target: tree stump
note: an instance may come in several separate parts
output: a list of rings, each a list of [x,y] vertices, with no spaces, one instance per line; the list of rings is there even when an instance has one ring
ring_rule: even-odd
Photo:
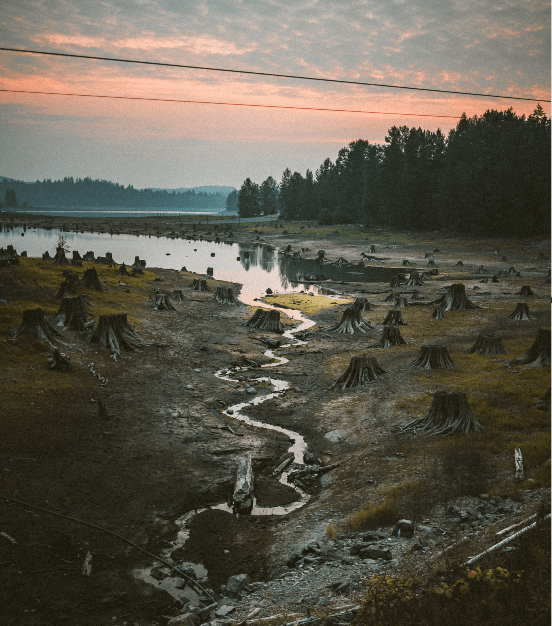
[[[107,287],[104,286],[100,281],[95,267],[93,267],[85,270],[83,277],[80,282],[80,284],[87,288],[97,291],[108,291]]]
[[[64,328],[76,331],[83,331],[88,330],[93,323],[86,309],[86,301],[83,295],[72,298],[64,297],[61,301],[59,310],[57,315],[58,319],[58,324],[62,325]]]
[[[56,298],[63,298],[67,296],[78,296],[77,286],[79,283],[79,279],[78,275],[71,272],[71,273],[66,275],[65,279],[60,285]]]
[[[24,310],[22,314],[22,324],[14,330],[11,339],[13,340],[22,335],[27,335],[40,341],[45,342],[52,346],[55,341],[64,344],[59,339],[62,335],[46,321],[43,310],[39,308]]]
[[[368,311],[372,310],[373,306],[368,302],[367,298],[362,297],[364,298],[356,298],[353,304],[349,308],[360,311],[361,312]]]
[[[59,247],[56,249],[56,253],[54,257],[53,261],[55,264],[64,265],[69,265],[69,261],[66,257],[64,248],[63,247]]]
[[[245,326],[279,333],[281,333],[285,330],[280,322],[280,311],[257,309],[251,318],[246,322]]]
[[[95,260],[95,256],[93,251],[89,251],[82,257],[83,261],[90,262],[94,262]]]
[[[158,293],[153,296],[153,302],[151,306],[152,309],[158,311],[176,311],[176,308],[172,304],[167,294]]]
[[[392,292],[387,296],[385,297],[383,301],[386,302],[393,302],[395,301],[397,296],[396,295],[394,292]]]
[[[433,259],[433,253],[431,252],[426,252],[424,258]]]
[[[396,298],[394,306],[398,308],[404,308],[409,306],[408,302],[405,297],[405,296],[400,295]]]
[[[446,346],[440,345],[427,345],[421,347],[420,355],[410,363],[410,365],[424,369],[432,369],[451,368],[455,366],[451,359]]]
[[[422,280],[418,271],[417,270],[413,270],[410,274],[408,279],[406,283],[407,286],[422,286],[425,284]]]
[[[173,300],[184,300],[184,296],[182,290],[178,289],[176,289],[172,292],[171,296]]]
[[[126,313],[101,315],[97,327],[89,331],[85,338],[87,342],[98,344],[103,348],[108,348],[113,355],[119,355],[122,350],[133,351],[140,347],[154,345],[162,345],[150,343],[136,336],[128,322]]]
[[[527,321],[536,319],[536,317],[532,315],[527,304],[528,303],[518,303],[514,311],[509,315],[505,318],[517,321]]]
[[[445,317],[443,308],[440,306],[435,306],[432,314],[429,319],[444,319]]]
[[[399,287],[403,284],[401,281],[400,277],[397,275],[392,278],[389,284],[390,287]]]
[[[141,267],[133,267],[135,266],[132,267],[131,276],[134,277],[145,274],[144,273],[143,270]]]
[[[372,244],[370,247],[370,253],[375,253],[376,251],[376,246]]]
[[[387,314],[382,324],[385,325],[407,325],[407,323],[403,320],[401,311],[392,309],[390,309]]]
[[[503,345],[501,337],[493,335],[485,335],[479,334],[475,343],[470,349],[466,350],[466,353],[475,354],[506,354],[507,351]]]
[[[192,290],[199,291],[209,291],[209,289],[207,285],[207,281],[204,279],[193,279],[193,280],[190,286]]]
[[[435,263],[434,259],[430,259],[428,262],[427,267],[435,267]]]
[[[491,281],[492,279],[492,283],[498,283],[499,281],[497,275],[495,275],[497,274],[493,275]]]
[[[382,349],[390,347],[399,345],[406,344],[406,342],[402,337],[400,333],[398,325],[389,325],[383,327],[382,333],[378,341],[370,346],[369,347],[381,348]]]
[[[439,306],[443,306],[445,311],[460,310],[479,309],[481,307],[471,302],[467,297],[465,293],[465,285],[461,283],[457,283],[449,286],[446,293],[437,300],[431,303],[434,305]]]
[[[419,300],[423,299],[423,297],[420,293],[419,291],[415,290],[412,293],[410,300]]]
[[[465,393],[461,392],[448,393],[444,392],[438,392],[434,395],[432,404],[428,412],[423,416],[398,429],[399,433],[422,433],[428,436],[442,435],[447,436],[455,434],[465,434],[484,431],[484,427],[478,422],[469,405]]]
[[[356,310],[351,307],[346,309],[343,313],[340,322],[328,328],[327,331],[332,332],[353,334],[356,332],[360,332],[364,333],[372,328],[371,323],[365,323],[362,319],[360,310]]]
[[[402,265],[405,266],[410,266],[410,262],[406,259],[404,261],[403,259]]]
[[[324,262],[325,258],[325,251],[323,250],[319,250],[317,253],[317,257],[315,260],[316,263],[321,264]]]
[[[217,302],[219,304],[238,305],[239,303],[234,296],[231,288],[217,287],[215,293],[209,300]]]
[[[117,271],[117,275],[120,276],[128,276],[130,275],[128,271],[127,267],[124,262],[120,265],[120,266]]]
[[[486,271],[483,265],[480,265],[475,272],[475,274],[484,274]]]
[[[528,285],[524,285],[516,295],[525,297],[528,296],[533,296],[535,295],[530,286]]]
[[[245,456],[238,459],[238,465],[236,473],[236,478],[233,495],[233,511],[237,514],[250,514],[253,506],[254,490],[254,474],[252,469],[251,454]]]
[[[345,373],[341,376],[333,383],[332,387],[337,387],[342,389],[351,388],[362,386],[377,379],[387,371],[381,368],[374,357],[358,356],[360,357],[352,357],[349,365]]]
[[[515,364],[524,365],[533,364],[536,366],[543,366],[550,365],[551,359],[551,340],[550,329],[542,329],[538,329],[536,339],[527,352],[521,357],[510,362],[510,364]]]
[[[463,265],[464,265],[462,261],[458,261],[456,264],[456,266],[463,267]]]
[[[59,371],[69,371],[71,364],[69,357],[63,353],[59,352],[58,348],[54,348],[53,355],[48,358],[48,368],[53,369]]]
[[[81,261],[83,260],[78,251],[73,251],[72,254],[72,261]]]
[[[49,260],[53,259],[51,258],[48,251],[46,251],[46,252],[42,254],[42,259],[45,260]]]
[[[549,387],[549,390],[538,400],[536,404],[536,408],[539,410],[550,411],[551,407],[551,390]]]

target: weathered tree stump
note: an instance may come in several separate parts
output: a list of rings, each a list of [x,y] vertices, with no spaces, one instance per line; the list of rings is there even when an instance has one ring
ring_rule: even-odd
[[[107,287],[104,286],[100,281],[95,267],[92,267],[85,270],[83,277],[80,281],[80,284],[87,288],[97,291],[108,291]]]
[[[483,265],[479,265],[476,271],[475,270],[475,274],[484,274],[486,271]]]
[[[394,306],[398,308],[404,308],[409,306],[409,304],[405,296],[400,295],[396,298]]]
[[[357,357],[352,357],[349,365],[345,373],[341,376],[333,383],[332,387],[338,387],[342,389],[351,388],[362,386],[377,379],[387,371],[381,368],[374,357],[359,356]]]
[[[217,302],[219,304],[238,305],[239,301],[234,297],[232,289],[223,287],[217,287],[215,293],[209,300]]]
[[[392,292],[387,296],[385,297],[383,301],[386,302],[393,302],[396,300],[397,296],[394,292]]]
[[[356,298],[353,304],[349,308],[360,311],[361,312],[368,311],[372,310],[373,306],[368,302],[367,298]]]
[[[245,326],[279,333],[283,333],[284,329],[280,321],[280,311],[257,309],[251,318],[246,322]]]
[[[448,393],[444,392],[438,392],[434,394],[432,405],[428,412],[423,416],[398,429],[399,433],[422,433],[428,436],[442,435],[447,436],[455,434],[467,434],[473,432],[480,432],[485,429],[477,420],[468,403],[465,393],[461,392]]]
[[[433,253],[431,252],[426,252],[424,258],[433,259]]]
[[[507,351],[503,345],[501,337],[493,335],[485,335],[479,334],[475,343],[470,349],[466,350],[466,353],[475,354],[506,354]]]
[[[328,328],[327,331],[332,332],[353,334],[356,332],[360,332],[364,333],[371,329],[372,327],[370,323],[365,323],[362,319],[360,310],[356,310],[351,307],[346,309],[343,313],[340,322]]]
[[[54,348],[53,355],[48,358],[48,368],[53,369],[59,371],[67,371],[71,368],[71,363],[69,357],[63,353],[59,352],[58,348]]]
[[[152,309],[158,311],[176,311],[176,308],[172,304],[167,294],[158,293],[153,296],[153,302],[151,306]]]
[[[533,296],[535,295],[530,286],[528,285],[524,285],[516,295],[521,296]]]
[[[317,254],[317,258],[315,260],[316,263],[321,264],[324,262],[325,258],[325,251],[323,250],[319,250]]]
[[[550,329],[542,329],[538,329],[536,338],[534,342],[528,350],[525,355],[517,359],[510,361],[510,364],[515,364],[524,365],[533,364],[537,366],[543,366],[550,365],[551,359],[551,338]]]
[[[515,310],[509,315],[505,318],[517,321],[527,321],[536,319],[536,317],[532,315],[527,304],[528,303],[517,303]]]
[[[253,506],[254,490],[254,475],[251,460],[251,454],[245,456],[238,459],[238,465],[236,473],[236,478],[233,495],[233,511],[237,514],[250,514]]]
[[[387,314],[382,324],[385,325],[407,325],[407,323],[403,320],[401,311],[399,310],[390,309]]]
[[[458,261],[456,264],[456,266],[463,267],[463,265],[464,265],[462,261]]]
[[[39,308],[24,310],[22,314],[22,324],[14,330],[11,340],[15,340],[22,335],[26,335],[34,338],[40,341],[53,345],[54,342],[64,343],[60,341],[61,334],[46,321],[43,310]]]
[[[412,293],[410,300],[419,300],[423,299],[423,297],[420,293],[419,291],[415,290]]]
[[[245,324],[246,327],[251,327],[255,328],[257,323],[262,316],[265,311],[264,310],[260,308],[256,310],[252,316]]]
[[[199,291],[209,291],[209,289],[207,285],[207,281],[204,279],[193,279],[193,280],[190,286],[192,290]]]
[[[86,301],[83,295],[72,298],[64,297],[61,301],[59,310],[57,315],[58,325],[62,325],[64,328],[76,331],[83,331],[88,330],[93,323],[86,309]]]
[[[171,296],[173,300],[184,300],[184,296],[183,291],[179,289],[174,289],[171,295]]]
[[[440,345],[427,345],[421,347],[420,355],[410,363],[410,365],[424,369],[432,369],[451,368],[455,366],[451,359],[446,346]]]
[[[48,251],[47,251],[42,254],[42,259],[45,260],[51,260],[52,258],[50,256]]]
[[[128,322],[126,313],[103,315],[99,318],[98,325],[86,335],[85,341],[92,343],[99,344],[100,347],[109,349],[112,354],[119,355],[122,350],[133,351],[141,347],[153,345],[162,345],[150,343],[136,336]]]
[[[399,275],[395,276],[390,280],[389,286],[392,287],[400,287],[403,283]]]
[[[78,251],[76,251],[76,250],[72,252],[72,261],[81,261],[83,260]]]
[[[400,333],[398,325],[389,325],[383,327],[382,333],[378,341],[370,346],[369,347],[381,348],[382,349],[394,346],[406,344],[406,341],[402,337]]]
[[[372,244],[370,247],[370,253],[375,253],[376,251],[376,246]]]
[[[445,318],[444,311],[442,306],[435,306],[432,314],[429,319],[443,319]]]
[[[83,261],[90,262],[94,262],[95,260],[95,256],[93,251],[89,251],[84,255],[83,256]]]
[[[422,280],[418,271],[417,270],[413,270],[410,274],[408,279],[406,283],[407,286],[422,286],[425,284]]]
[[[144,274],[143,269],[140,267],[133,267],[135,266],[132,267],[131,276],[134,277],[139,276]]]
[[[431,303],[434,305],[444,306],[444,311],[477,309],[481,307],[471,302],[467,297],[465,293],[465,285],[461,283],[457,283],[449,286],[446,293],[437,300]]]
[[[536,408],[539,410],[550,411],[551,409],[551,390],[549,387],[549,390],[538,400],[536,404]]]
[[[406,259],[404,259],[402,263],[403,266],[410,266],[410,262]]]
[[[66,257],[64,248],[63,247],[59,247],[56,249],[56,253],[54,257],[53,261],[55,264],[64,265],[69,265],[69,261]]]
[[[435,267],[435,263],[434,259],[430,259],[428,262],[427,267]]]
[[[120,265],[120,266],[117,271],[117,275],[120,276],[128,276],[130,275],[128,271],[127,267],[124,262]]]
[[[495,275],[497,274],[493,275],[491,280],[493,284],[494,283],[498,283],[499,281],[497,275]]]
[[[482,279],[478,282],[480,283],[484,283],[484,284],[488,283],[488,278],[483,278],[485,279]]]
[[[61,283],[56,298],[63,298],[67,296],[77,296],[78,294],[77,287],[79,283],[79,278],[77,274],[71,272],[65,276],[65,280]]]

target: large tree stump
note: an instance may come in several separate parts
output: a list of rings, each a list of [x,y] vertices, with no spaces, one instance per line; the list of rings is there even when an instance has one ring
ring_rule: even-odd
[[[400,295],[396,298],[394,306],[398,308],[404,308],[409,306],[408,301],[407,301],[405,296],[401,295]]]
[[[387,296],[385,297],[383,301],[386,302],[393,302],[396,300],[397,296],[394,292],[392,292]]]
[[[418,271],[417,270],[413,270],[410,274],[408,279],[406,283],[407,286],[422,286],[425,284],[422,280]]]
[[[333,383],[332,387],[338,387],[342,389],[351,388],[362,386],[379,378],[382,374],[387,372],[381,368],[374,357],[358,356],[360,357],[352,357],[349,365],[345,373],[341,376]]]
[[[382,333],[378,341],[370,346],[369,347],[381,348],[382,349],[390,347],[399,345],[406,344],[406,342],[402,337],[399,330],[399,327],[395,325],[389,325],[383,327]]]
[[[98,344],[103,348],[109,349],[111,353],[116,356],[120,354],[122,350],[133,351],[143,346],[156,345],[161,345],[150,343],[136,336],[128,322],[126,313],[106,315],[100,316],[97,327],[89,331],[85,338],[85,341]]]
[[[87,253],[82,257],[83,261],[90,262],[94,262],[95,260],[95,256],[93,251],[87,251]]]
[[[410,363],[410,365],[424,369],[432,369],[451,368],[455,366],[451,359],[446,346],[440,345],[427,345],[421,347],[420,355]]]
[[[144,274],[143,270],[141,267],[137,267],[133,266],[132,268],[131,275],[133,277],[139,276]]]
[[[49,253],[48,251],[47,251],[42,254],[42,259],[45,260],[52,260],[52,258]]]
[[[152,309],[158,311],[176,311],[176,308],[172,304],[167,294],[158,293],[153,296],[153,302],[151,306]]]
[[[389,286],[392,287],[400,287],[403,283],[403,281],[401,281],[400,275],[395,275],[390,281]]]
[[[249,327],[280,333],[284,332],[284,329],[280,321],[280,311],[257,309],[251,318],[245,325]]]
[[[182,290],[180,289],[174,289],[171,295],[172,299],[175,300],[184,300],[184,295]]]
[[[531,364],[543,366],[550,365],[551,359],[551,338],[550,329],[538,329],[536,339],[527,352],[521,357],[510,362],[510,364],[515,364],[526,365]]]
[[[410,262],[406,259],[404,261],[403,259],[402,265],[405,266],[410,266]]]
[[[465,285],[461,283],[457,283],[449,286],[446,293],[434,302],[431,303],[438,306],[444,306],[444,311],[477,309],[481,307],[471,302],[467,297],[465,293]]]
[[[532,296],[536,295],[534,293],[529,285],[524,285],[516,295],[521,296]]]
[[[475,343],[470,349],[466,350],[466,353],[477,354],[506,354],[507,351],[503,345],[501,337],[493,335],[485,335],[479,334]]]
[[[264,310],[259,308],[254,312],[252,316],[245,324],[246,327],[251,327],[256,328],[256,325],[260,318],[263,316]]]
[[[445,318],[444,311],[442,306],[435,306],[432,314],[429,319],[443,319]]]
[[[415,290],[412,293],[410,300],[422,300],[423,298],[419,291]]]
[[[390,309],[387,314],[386,317],[382,323],[384,325],[407,325],[407,323],[403,320],[402,316],[402,312],[398,310]]]
[[[130,275],[128,271],[127,267],[124,262],[120,265],[120,266],[117,271],[117,275],[120,276],[128,276]]]
[[[319,250],[317,254],[317,258],[315,260],[316,263],[320,264],[324,263],[325,257],[325,251],[323,250]]]
[[[80,282],[80,284],[87,288],[97,291],[108,291],[107,287],[104,286],[100,281],[95,267],[85,269],[83,277]]]
[[[214,301],[220,304],[238,305],[239,301],[234,297],[232,289],[223,287],[217,287],[215,293],[209,300]]]
[[[448,393],[444,392],[438,392],[434,394],[432,404],[428,412],[423,416],[398,429],[399,433],[422,433],[428,436],[442,435],[447,436],[455,434],[466,434],[472,432],[480,432],[485,429],[477,420],[468,403],[465,393],[461,392]]]
[[[362,297],[364,298],[356,298],[353,304],[349,308],[360,311],[361,312],[368,311],[372,310],[373,306],[368,302],[367,298]]]
[[[59,247],[56,249],[56,253],[54,257],[53,261],[55,264],[64,265],[69,265],[69,261],[66,257],[64,248],[63,247]]]
[[[251,459],[251,454],[245,456],[238,459],[238,465],[236,473],[236,478],[233,496],[233,511],[237,514],[250,514],[253,506],[254,490],[254,476]]]
[[[14,340],[23,335],[27,335],[43,342],[53,345],[53,342],[58,342],[64,344],[59,339],[62,335],[46,321],[43,310],[39,308],[24,310],[22,314],[22,324],[14,330],[11,339]]]
[[[73,263],[75,261],[82,262],[82,260],[83,260],[78,251],[74,250],[72,253],[72,259]]]
[[[71,362],[68,356],[63,353],[59,352],[58,348],[54,348],[54,351],[52,356],[48,358],[48,368],[53,369],[59,371],[68,371],[71,366]]]
[[[517,321],[527,321],[536,319],[536,317],[532,315],[527,304],[528,303],[517,303],[515,310],[509,315],[505,318]]]
[[[539,410],[550,411],[551,407],[551,390],[549,387],[549,390],[538,400],[536,404],[536,408]]]
[[[86,309],[86,301],[83,295],[72,298],[64,297],[61,301],[59,310],[57,316],[58,324],[69,330],[82,331],[88,330],[93,323]]]
[[[327,331],[332,332],[353,334],[356,332],[360,332],[364,333],[372,328],[371,323],[365,323],[362,319],[360,310],[356,310],[350,307],[343,312],[340,322],[328,328]]]
[[[207,281],[204,279],[193,279],[193,280],[190,286],[192,290],[199,291],[209,291],[209,289],[207,285]]]
[[[435,267],[435,260],[433,259],[429,259],[427,266],[428,267]]]
[[[69,296],[77,296],[78,294],[77,287],[79,283],[79,278],[77,274],[71,272],[65,276],[65,280],[61,283],[56,298],[63,298]]]
[[[479,265],[476,271],[475,270],[475,274],[484,274],[486,271],[483,265]]]

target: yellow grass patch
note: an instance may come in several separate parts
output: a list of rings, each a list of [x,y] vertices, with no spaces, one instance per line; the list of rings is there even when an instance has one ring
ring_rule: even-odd
[[[292,309],[298,309],[308,316],[313,315],[322,309],[344,304],[352,303],[354,300],[349,298],[336,300],[330,298],[326,296],[311,296],[307,294],[292,293],[288,294],[269,296],[265,296],[265,300],[271,304],[277,304]]]

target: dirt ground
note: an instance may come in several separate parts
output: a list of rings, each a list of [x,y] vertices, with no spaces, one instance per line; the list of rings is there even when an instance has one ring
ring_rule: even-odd
[[[178,529],[175,520],[191,510],[230,501],[238,457],[252,453],[258,506],[286,505],[298,498],[296,492],[271,478],[270,473],[290,445],[285,435],[246,425],[221,413],[223,408],[244,400],[235,390],[251,382],[259,396],[265,391],[254,379],[267,373],[254,366],[243,373],[245,380],[229,384],[213,375],[223,367],[267,362],[262,337],[277,337],[243,327],[253,310],[247,306],[222,306],[208,299],[213,294],[190,291],[191,274],[148,268],[153,274],[138,287],[129,287],[138,296],[132,307],[142,339],[165,343],[125,354],[115,361],[102,349],[69,332],[65,351],[72,359],[72,373],[47,371],[47,352],[36,349],[27,362],[6,343],[0,402],[2,419],[0,509],[0,621],[7,626],[45,626],[117,624],[164,624],[182,608],[170,595],[134,578],[135,568],[151,566],[153,559],[103,528],[158,556],[175,539]],[[324,249],[331,260],[341,256],[354,261],[374,242],[385,264],[396,268],[405,258],[425,268],[425,253],[438,247],[440,275],[420,289],[425,303],[440,297],[444,285],[464,281],[468,297],[485,308],[472,312],[452,312],[447,320],[428,320],[432,307],[414,306],[401,310],[409,325],[400,328],[408,345],[377,351],[378,362],[390,373],[367,389],[338,393],[330,384],[345,370],[351,355],[364,353],[378,337],[389,305],[382,300],[391,290],[387,284],[359,283],[325,285],[346,296],[364,296],[374,303],[374,310],[363,315],[376,326],[369,336],[330,334],[322,329],[308,335],[308,345],[281,351],[290,361],[269,371],[271,376],[291,382],[285,395],[247,410],[248,416],[301,433],[310,451],[327,463],[340,462],[340,466],[319,483],[309,504],[283,517],[235,517],[220,510],[197,515],[180,558],[204,564],[210,574],[203,585],[216,591],[233,574],[247,573],[251,580],[265,580],[294,547],[325,535],[329,523],[339,527],[372,497],[373,484],[397,485],[419,470],[387,458],[401,445],[390,432],[393,425],[406,422],[426,411],[430,392],[450,386],[451,378],[439,380],[433,371],[413,375],[407,366],[427,340],[445,340],[453,358],[470,346],[481,330],[498,330],[514,357],[524,353],[539,328],[550,324],[550,285],[544,282],[549,265],[550,242],[447,240],[433,233],[410,241],[391,233],[333,234],[333,229],[300,233],[298,224],[294,235],[266,227],[259,237],[277,247]],[[0,269],[0,316],[21,300],[55,301],[53,290],[17,280],[31,260],[21,259],[21,265]],[[524,323],[503,321],[520,299],[515,293],[528,283],[537,294],[528,301],[536,319]],[[154,312],[147,298],[158,288],[184,289],[185,300],[173,302],[177,311]],[[311,316],[321,328],[336,323],[347,305],[329,303]],[[113,229],[122,232],[155,232],[159,226],[153,219],[134,219]],[[489,276],[513,265],[521,274],[482,284],[475,270],[481,263]],[[234,227],[234,241],[257,241],[259,231]],[[110,230],[106,220],[79,220],[79,229]],[[506,488],[508,471],[499,465],[491,480],[497,489]],[[31,217],[27,225],[55,227],[61,219]],[[90,362],[109,382],[104,386],[88,371]],[[531,391],[543,385],[551,370],[544,367]],[[104,402],[110,417],[104,421],[98,417],[98,399]],[[81,573],[86,554],[92,554],[91,575]],[[536,467],[528,470],[527,479],[542,487]],[[177,226],[163,223],[161,233],[175,231]],[[108,285],[115,298],[115,275]],[[399,289],[410,296],[413,288]]]

